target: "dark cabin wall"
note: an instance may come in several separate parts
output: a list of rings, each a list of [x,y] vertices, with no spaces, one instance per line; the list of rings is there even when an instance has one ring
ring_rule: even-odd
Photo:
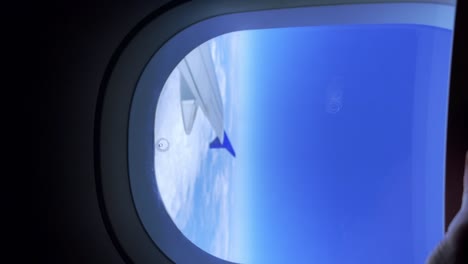
[[[45,199],[41,203],[41,215],[44,221],[42,225],[38,244],[41,263],[123,263],[112,243],[103,224],[97,201],[94,174],[93,151],[93,141],[95,109],[99,86],[106,68],[113,53],[124,38],[139,21],[167,1],[128,1],[124,4],[116,1],[91,1],[60,1],[56,4],[42,4],[36,8],[35,24],[38,43],[34,47],[40,56],[36,70],[41,74],[43,87],[37,87],[40,98],[40,186],[32,186],[39,189]]]
[[[447,130],[447,145],[446,168],[446,204],[445,228],[447,229],[448,225],[460,208],[463,189],[463,177],[465,158],[465,154],[468,150],[468,80],[467,76],[468,72],[468,58],[467,54],[468,40],[468,29],[467,24],[468,2],[460,0],[457,3],[454,42],[452,61],[449,107],[449,114]]]

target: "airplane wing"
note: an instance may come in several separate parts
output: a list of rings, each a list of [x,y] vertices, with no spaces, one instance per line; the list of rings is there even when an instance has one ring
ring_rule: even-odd
[[[180,83],[180,100],[182,111],[182,117],[184,124],[185,133],[190,134],[199,107],[210,123],[217,137],[223,142],[224,140],[224,125],[223,104],[216,77],[216,73],[207,43],[204,43],[192,51],[179,63],[178,68],[181,74]]]
[[[192,51],[181,61],[177,67],[181,75],[180,82],[180,99],[184,129],[186,134],[190,134],[197,114],[197,109],[200,108],[212,127],[215,133],[217,138],[210,144],[210,148],[224,148],[235,157],[234,151],[229,141],[224,144],[225,136],[227,139],[224,129],[224,117],[223,104],[216,76],[215,67],[212,60],[208,43],[204,43]]]
[[[180,90],[182,114],[184,125],[184,129],[188,135],[193,127],[194,120],[196,116],[197,108],[201,108],[202,112],[206,116],[215,132],[216,135],[222,143],[224,139],[224,125],[223,106],[215,71],[208,44],[204,43],[188,54],[181,62],[178,66],[181,76]]]
[[[223,148],[227,150],[233,157],[236,157],[235,151],[234,150],[227,135],[225,132],[224,137],[225,139],[223,143],[220,142],[218,138],[216,138],[210,143],[209,147],[212,149],[219,148]]]

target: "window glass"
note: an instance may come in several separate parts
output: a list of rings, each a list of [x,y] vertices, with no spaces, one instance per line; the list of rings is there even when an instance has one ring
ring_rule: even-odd
[[[174,69],[161,92],[155,115],[154,139],[155,145],[154,169],[158,188],[166,209],[175,224],[190,241],[210,254],[233,262],[264,263],[423,263],[428,253],[443,236],[443,211],[445,132],[452,31],[429,26],[396,24],[298,27],[252,30],[228,33],[207,41],[189,53]]]

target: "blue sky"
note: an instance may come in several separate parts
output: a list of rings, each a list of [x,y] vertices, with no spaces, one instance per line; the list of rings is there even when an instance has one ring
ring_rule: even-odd
[[[443,154],[445,147],[445,121],[451,32],[423,26],[399,25],[350,25],[346,26],[291,28],[237,32],[221,36],[207,43],[211,47],[225,110],[225,127],[238,156],[234,159],[224,150],[208,150],[208,144],[215,136],[207,120],[199,112],[191,136],[184,135],[178,100],[178,72],[171,74],[161,95],[156,115],[155,137],[168,136],[172,152],[155,158],[155,169],[159,189],[167,210],[180,230],[199,247],[216,256],[236,262],[259,263],[394,263],[423,263],[426,255],[442,236],[443,216]]]
[[[307,263],[312,260],[322,263],[424,263],[423,257],[442,236],[443,198],[443,146],[445,139],[443,132],[444,119],[439,113],[446,112],[447,87],[451,32],[420,26],[394,25],[351,26],[262,30],[251,32],[249,50],[252,63],[248,65],[248,88],[249,128],[248,144],[249,152],[249,192],[255,194],[255,198],[249,200],[249,235],[255,249],[250,256],[250,263]],[[430,190],[431,196],[426,197],[428,204],[414,198],[415,192],[426,193]],[[438,153],[440,159],[414,155],[425,151]],[[412,173],[420,166],[432,166],[425,175]],[[419,142],[429,131],[434,131],[432,141]],[[329,105],[338,101],[339,111],[330,111]],[[433,116],[426,114],[415,116],[416,112],[423,113],[429,108],[433,109]],[[414,120],[427,119],[432,123],[418,123]],[[418,216],[413,213],[425,207]]]

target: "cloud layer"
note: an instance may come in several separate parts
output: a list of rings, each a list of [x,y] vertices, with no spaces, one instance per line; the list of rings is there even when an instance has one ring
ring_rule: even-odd
[[[235,160],[223,150],[209,150],[208,145],[214,137],[214,133],[208,121],[199,109],[190,135],[185,134],[181,115],[179,86],[180,78],[180,73],[175,69],[168,79],[160,96],[155,119],[155,143],[161,138],[167,139],[170,145],[169,150],[165,152],[155,151],[155,170],[156,178],[161,197],[168,213],[176,225],[190,240],[209,253],[217,257],[236,262],[240,261],[237,255],[230,250],[233,246],[232,235],[232,212],[231,208],[232,198],[232,174]],[[234,133],[233,128],[236,112],[237,100],[233,75],[238,59],[233,60],[238,41],[238,33],[220,36],[204,44],[210,47],[224,107],[225,127],[228,134]]]

